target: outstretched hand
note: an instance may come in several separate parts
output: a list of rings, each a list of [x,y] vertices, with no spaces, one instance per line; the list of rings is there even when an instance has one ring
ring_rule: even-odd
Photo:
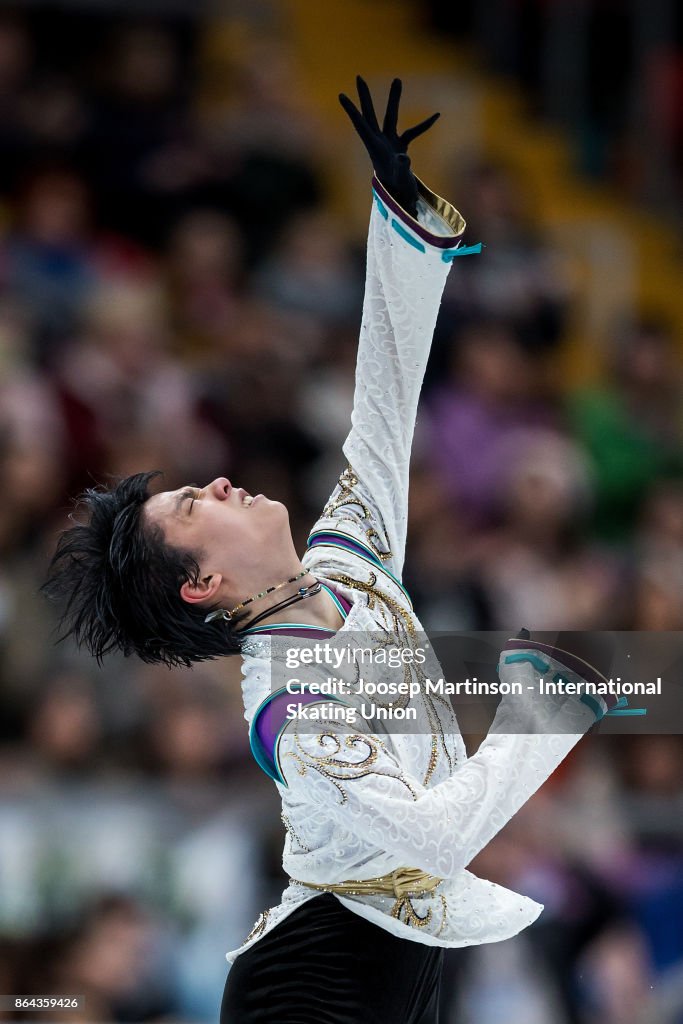
[[[399,134],[397,126],[402,84],[400,79],[393,79],[381,130],[378,122],[369,88],[362,77],[357,76],[356,82],[360,104],[360,111],[346,94],[340,94],[339,100],[367,149],[377,177],[389,192],[410,215],[416,217],[418,192],[416,180],[411,170],[407,148],[410,143],[430,128],[441,114],[437,113]]]

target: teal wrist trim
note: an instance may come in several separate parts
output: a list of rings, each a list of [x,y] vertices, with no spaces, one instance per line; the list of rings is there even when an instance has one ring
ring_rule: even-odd
[[[550,669],[550,665],[542,660],[536,653],[526,651],[507,655],[504,660],[505,664],[524,663],[529,663],[537,670],[541,672],[546,672]]]
[[[442,260],[447,263],[452,261],[455,257],[476,254],[480,254],[484,246],[485,245],[481,242],[468,246],[464,246],[454,250],[447,251],[442,254]]]
[[[647,714],[647,709],[641,708],[628,708],[628,699],[622,695],[618,700],[614,708],[611,709],[605,714],[617,717],[620,716],[641,716]]]
[[[605,714],[605,710],[594,696],[589,694],[582,694],[579,699],[584,705],[588,706],[595,716],[596,721],[601,719]]]
[[[391,223],[392,228],[409,244],[422,253],[426,252],[425,246],[412,235],[409,232],[400,222],[394,218],[392,218]]]

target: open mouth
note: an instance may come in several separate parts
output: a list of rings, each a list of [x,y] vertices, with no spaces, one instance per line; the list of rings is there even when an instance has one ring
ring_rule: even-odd
[[[242,500],[242,504],[246,507],[250,507],[251,505],[264,498],[264,494],[260,493],[252,497],[250,494],[245,494]]]

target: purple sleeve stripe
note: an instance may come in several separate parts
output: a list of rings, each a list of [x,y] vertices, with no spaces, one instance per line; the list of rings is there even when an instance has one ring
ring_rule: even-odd
[[[264,772],[276,782],[287,785],[279,758],[279,740],[289,720],[286,707],[290,704],[302,707],[319,703],[348,703],[332,695],[327,696],[309,692],[303,688],[298,693],[290,693],[284,689],[272,693],[258,708],[251,723],[249,735],[250,746],[255,759]]]

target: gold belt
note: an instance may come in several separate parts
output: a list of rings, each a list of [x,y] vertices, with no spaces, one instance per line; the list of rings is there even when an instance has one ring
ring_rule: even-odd
[[[412,896],[419,896],[433,891],[440,883],[442,879],[415,868],[402,867],[382,876],[361,880],[353,880],[337,883],[317,884],[291,879],[294,883],[318,890],[343,895],[388,895],[400,899]]]

